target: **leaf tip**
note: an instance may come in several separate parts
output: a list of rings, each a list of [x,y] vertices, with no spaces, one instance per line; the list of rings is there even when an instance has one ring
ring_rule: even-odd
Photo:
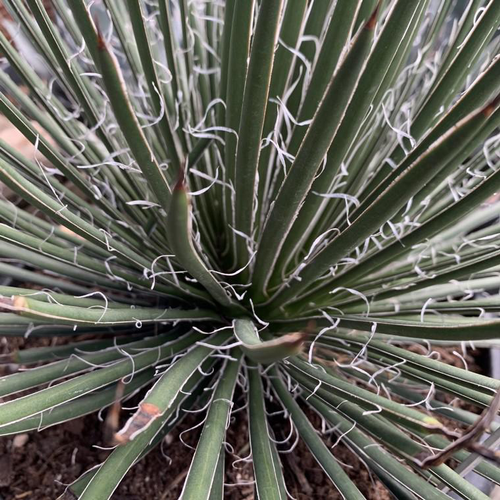
[[[496,110],[496,109],[500,103],[500,94],[499,94],[490,102],[482,109],[482,114],[487,118],[489,118]]]
[[[298,345],[302,345],[305,341],[309,335],[308,332],[296,332],[288,335],[289,342],[292,344]]]
[[[95,22],[97,34],[97,47],[99,51],[103,51],[106,50],[106,43],[99,26],[98,20],[96,18]]]
[[[179,170],[178,178],[174,188],[175,191],[185,191],[186,189],[185,174],[185,169],[181,167]]]
[[[123,445],[134,439],[137,435],[144,431],[155,419],[161,416],[161,412],[157,405],[145,402],[140,404],[137,412],[131,417],[120,431],[114,435],[114,440],[117,445]]]
[[[444,426],[443,425],[440,421],[433,417],[427,416],[425,417],[424,417],[423,421],[429,428],[436,429],[440,429]]]
[[[28,304],[26,298],[21,296],[14,296],[10,299],[14,309],[19,310],[26,309],[28,308]]]
[[[302,331],[300,332],[296,332],[285,335],[282,339],[283,345],[287,345],[290,350],[291,354],[288,355],[296,355],[301,353],[305,342],[309,334],[307,331]]]
[[[373,30],[377,24],[378,16],[381,4],[381,0],[379,0],[373,12],[370,17],[367,21],[365,25],[365,29],[369,30]]]

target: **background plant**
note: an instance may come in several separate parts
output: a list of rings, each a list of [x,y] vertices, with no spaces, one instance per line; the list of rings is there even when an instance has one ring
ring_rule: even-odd
[[[0,200],[0,270],[20,286],[1,287],[0,333],[6,335],[65,337],[91,333],[95,339],[15,352],[4,360],[35,368],[0,378],[0,397],[15,396],[0,406],[1,435],[40,429],[113,405],[144,388],[150,388],[115,439],[119,443],[106,461],[70,486],[74,495],[84,499],[109,498],[127,471],[181,420],[182,409],[206,407],[203,429],[182,493],[184,500],[223,497],[225,435],[233,410],[247,406],[256,495],[263,500],[287,496],[277,440],[266,413],[281,407],[283,422],[292,430],[284,447],[301,438],[344,498],[364,498],[320,438],[320,430],[336,433],[397,498],[441,499],[451,490],[466,499],[488,498],[462,477],[470,469],[500,485],[500,469],[492,462],[500,433],[495,420],[500,382],[436,360],[428,341],[470,342],[499,338],[500,235],[496,197],[500,185],[498,107],[500,1],[473,0],[465,3],[396,0],[340,2],[295,0],[227,1],[102,0],[54,0],[55,20],[48,15],[41,0],[6,0],[6,6],[45,66],[46,81],[0,33],[1,52],[27,92],[1,71],[0,111],[34,144],[47,161],[22,156],[8,143],[0,143],[0,179],[18,198]],[[488,410],[483,417],[454,407],[445,394]],[[422,341],[424,354],[414,354],[396,341]],[[313,411],[321,417],[323,429],[314,429],[309,419]],[[478,433],[492,432],[484,446],[477,444]],[[445,427],[443,416],[456,422],[457,430]],[[441,463],[451,454],[457,467]]]

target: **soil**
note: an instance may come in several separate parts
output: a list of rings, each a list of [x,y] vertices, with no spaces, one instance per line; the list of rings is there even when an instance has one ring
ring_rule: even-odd
[[[0,500],[46,500],[55,499],[64,492],[65,486],[79,477],[83,472],[105,460],[110,452],[100,448],[106,446],[103,436],[103,425],[95,414],[35,433],[25,434],[14,437],[0,438]],[[201,428],[190,429],[203,417],[199,414],[191,414],[183,421],[180,429],[173,432],[167,437],[162,446],[157,448],[131,470],[113,496],[113,500],[136,500],[147,498],[162,500],[178,499],[194,452],[187,445],[195,445]],[[336,500],[342,498],[333,487],[302,441],[298,441],[294,453],[282,454],[286,483],[290,494],[297,500],[326,499]],[[226,452],[226,479],[225,498],[233,500],[254,500],[252,467],[249,461],[235,461],[239,457],[248,457],[246,410],[235,412],[227,437],[227,449],[235,451],[235,455]],[[340,442],[333,450],[334,455],[345,467],[347,473],[356,483],[367,499],[385,500],[391,498],[383,487],[349,449]],[[480,371],[482,351],[475,351],[465,357],[471,370]],[[461,359],[452,352],[456,349],[440,349],[442,359],[457,366],[463,366]],[[47,344],[46,340],[27,340],[29,346]],[[21,345],[26,342],[21,339],[9,339],[11,351],[13,344]],[[309,417],[317,427],[319,419],[314,413],[308,413]],[[7,351],[6,342],[0,346],[0,354]],[[0,367],[0,375],[5,374],[8,366]],[[182,437],[185,444],[178,438],[179,430],[184,432]]]

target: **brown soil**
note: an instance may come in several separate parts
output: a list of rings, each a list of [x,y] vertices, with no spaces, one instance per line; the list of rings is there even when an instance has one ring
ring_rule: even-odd
[[[76,480],[84,471],[106,459],[109,452],[98,448],[105,445],[102,432],[103,425],[94,414],[36,433],[32,433],[17,437],[0,438],[0,500],[46,500],[55,499],[64,492],[64,485]],[[144,498],[163,500],[173,500],[178,498],[189,467],[193,452],[178,439],[178,430],[170,434],[166,441],[132,469],[113,496],[113,500],[138,500]],[[299,442],[294,453],[282,454],[286,483],[290,494],[297,500],[326,499],[336,500],[341,498],[303,443]],[[236,458],[248,456],[246,410],[235,413],[227,435],[228,449],[235,450],[236,456],[226,452],[226,498],[233,500],[250,500],[254,498],[252,482],[253,478],[251,463],[242,461],[233,464]],[[350,450],[341,443],[332,451],[340,462],[347,465],[346,472],[356,483],[367,499],[385,500],[390,498],[384,487],[372,477],[365,467]],[[189,445],[195,444],[198,439],[200,428],[183,433],[183,440]],[[188,416],[181,425],[181,430],[185,431],[195,425],[202,416],[194,414]],[[442,356],[448,361],[459,366],[460,360],[447,348]],[[480,370],[471,355],[467,358],[471,369]],[[29,342],[30,346],[43,344],[47,341],[35,340]],[[23,340],[11,339],[10,344],[24,344]],[[316,415],[311,413],[310,417],[314,424],[318,424]],[[5,342],[0,348],[0,353],[6,350]],[[5,367],[0,367],[0,374],[5,373]]]

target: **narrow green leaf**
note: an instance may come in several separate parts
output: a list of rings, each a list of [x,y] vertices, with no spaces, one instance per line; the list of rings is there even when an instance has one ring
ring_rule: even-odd
[[[287,86],[288,79],[292,77],[292,73],[294,69],[294,55],[289,48],[296,49],[299,43],[299,38],[304,27],[307,10],[307,2],[303,0],[297,0],[293,2],[287,2],[285,8],[279,34],[279,41],[276,51],[269,93],[270,102],[267,107],[263,131],[263,145],[268,137],[276,140],[276,123],[280,109],[272,100],[283,99]],[[269,163],[274,153],[270,143],[267,147],[263,147],[259,159],[259,168],[258,199],[262,201],[257,207],[256,225],[260,224],[260,219],[267,209],[271,179],[274,170],[269,168]]]
[[[173,25],[173,17],[170,2],[166,2],[160,1],[158,6],[159,8],[159,25],[163,34],[163,41],[168,68],[172,76],[172,92],[174,99],[177,99],[179,95],[179,91],[184,91],[183,85],[179,72],[177,60],[175,56],[176,52],[175,35]],[[185,143],[183,135],[181,136],[181,141]],[[182,114],[179,117],[181,122],[183,121]]]
[[[362,2],[356,0],[348,2],[337,2],[324,37],[308,87],[302,103],[297,121],[301,123],[312,119],[335,72],[343,50],[349,46],[353,28],[354,20]],[[294,155],[296,154],[308,129],[306,126],[299,126],[294,129],[292,138],[288,147],[288,152]],[[353,67],[351,71],[356,72],[357,67]]]
[[[259,368],[253,364],[249,364],[248,368],[249,390],[249,419],[249,428],[253,467],[256,481],[255,486],[258,498],[262,500],[285,500],[287,496],[281,465],[276,458],[277,454],[275,450],[275,446],[270,437],[270,431],[264,404],[264,394],[262,384],[262,378],[259,372]]]
[[[144,308],[116,309],[107,308],[103,306],[87,308],[72,306],[64,306],[42,302],[23,296],[13,297],[12,309],[21,315],[36,319],[64,324],[72,324],[79,325],[92,324],[96,325],[137,324],[152,322],[175,322],[184,320],[188,321],[197,320],[201,321],[209,319],[215,320],[219,317],[210,310],[195,309],[191,310]]]
[[[500,22],[500,4],[496,2],[490,2],[480,14],[479,18],[467,36],[453,60],[449,66],[444,65],[426,99],[412,125],[411,132],[416,138],[420,138],[432,122],[436,120],[436,114],[440,108],[446,108],[465,81],[469,69],[480,56],[495,33]]]
[[[410,46],[418,28],[421,13],[425,12],[426,2],[397,2],[389,15],[373,48],[368,56],[352,98],[348,105],[343,119],[329,148],[325,167],[315,180],[298,215],[287,237],[286,242],[282,248],[287,249],[277,262],[273,283],[279,283],[282,279],[281,273],[286,264],[293,256],[301,241],[313,229],[315,220],[332,220],[324,216],[321,208],[325,203],[325,199],[317,194],[329,193],[334,178],[339,173],[342,162],[351,145],[356,143],[355,139],[361,133],[359,125],[366,117],[370,110],[370,104],[377,107],[378,90],[382,86],[381,82],[388,77],[391,66],[405,49],[406,45]],[[370,3],[365,0],[361,8],[365,10]],[[395,72],[393,79],[397,76]]]
[[[131,249],[129,245],[123,243],[116,238],[112,238],[68,209],[67,205],[45,193],[27,180],[14,169],[0,158],[0,179],[8,186],[55,221],[71,230],[75,233],[109,251],[114,251],[142,271],[150,268],[151,263],[148,259]],[[186,283],[176,285],[185,290],[191,289],[194,295],[208,296]],[[164,278],[160,275],[159,279]]]
[[[471,191],[441,212],[430,219],[403,237],[399,241],[395,241],[382,250],[361,263],[349,269],[331,282],[332,287],[343,286],[365,275],[368,271],[375,272],[389,262],[393,261],[411,249],[414,245],[438,235],[445,229],[451,227],[469,214],[500,189],[500,172],[495,172]]]
[[[22,282],[28,282],[50,288],[57,288],[65,292],[83,295],[89,292],[88,288],[73,282],[69,282],[64,280],[41,274],[39,272],[31,271],[21,268],[16,265],[12,265],[0,262],[0,276],[13,278]],[[5,258],[5,253],[1,247],[0,254]]]
[[[365,498],[343,470],[318,434],[301,409],[299,405],[286,388],[275,366],[269,372],[270,379],[277,394],[280,400],[286,409],[291,415],[293,423],[299,434],[334,485],[344,498],[348,498],[354,500],[361,500]]]
[[[495,58],[485,71],[480,75],[451,109],[443,115],[433,128],[429,131],[409,154],[404,158],[403,149],[397,149],[393,156],[393,161],[402,160],[395,170],[386,164],[382,166],[367,186],[362,196],[363,202],[359,209],[372,201],[405,169],[421,155],[438,139],[465,117],[479,107],[486,104],[498,90],[498,81],[500,77],[500,58]]]
[[[168,119],[166,107],[165,98],[162,94],[161,88],[155,68],[153,55],[144,22],[144,13],[140,0],[132,0],[127,3],[129,11],[140,60],[148,88],[153,109],[156,115],[161,118],[159,123],[161,132],[160,137],[166,142],[170,163],[167,173],[170,180],[176,180],[180,174],[181,164],[183,160],[179,145],[175,135],[173,133]]]
[[[233,321],[234,335],[242,344],[241,348],[248,357],[257,363],[266,364],[271,364],[288,357],[296,355],[302,351],[303,346],[307,333],[293,333],[278,337],[271,340],[263,341],[260,338],[256,328],[252,321],[242,319]]]
[[[223,443],[231,412],[233,393],[240,366],[242,352],[233,350],[232,355],[236,360],[229,360],[227,365],[222,372],[220,379],[214,393],[203,428],[180,498],[184,500],[211,500],[213,489],[221,459],[225,451]],[[219,453],[213,452],[219,449]]]
[[[158,201],[164,209],[168,210],[170,195],[170,188],[164,175],[153,154],[139,123],[129,98],[121,71],[115,57],[100,34],[96,33],[89,13],[82,0],[70,0],[70,4],[74,10],[76,20],[80,28],[94,60],[100,71],[113,112],[123,134],[138,165],[148,182]]]
[[[191,393],[182,399],[180,395],[177,406],[179,411],[177,418],[167,418],[162,427],[160,422],[158,422],[159,430],[138,455],[134,462],[134,460],[127,461],[128,454],[121,451],[124,447],[118,447],[113,453],[120,456],[119,463],[123,458],[124,462],[122,465],[128,470],[157,446],[169,432],[180,425],[187,414],[186,410],[192,409],[195,405],[203,397],[200,397],[206,387],[205,383],[205,379],[201,379],[201,374],[197,373],[188,381],[185,389]],[[100,471],[101,465],[99,465],[86,472],[70,485],[66,491],[79,497],[96,474]],[[104,467],[114,468],[113,458],[110,464]],[[203,369],[209,369],[211,364],[203,365]],[[125,470],[118,479],[118,483],[126,472]],[[65,500],[64,494],[57,500]],[[148,436],[144,435],[144,443]],[[106,477],[100,479],[106,482]]]
[[[439,140],[408,169],[404,172],[368,207],[342,232],[336,237],[320,252],[309,260],[300,272],[300,280],[295,279],[288,287],[280,293],[278,298],[268,304],[268,308],[273,308],[288,301],[326,272],[342,258],[347,255],[397,213],[403,206],[436,172],[460,153],[461,147],[456,144],[468,146],[468,140],[474,136],[478,128],[484,124],[496,109],[498,102],[495,100],[483,108],[474,112],[462,120]]]
[[[359,316],[347,316],[340,317],[339,327],[350,328],[366,332],[371,332],[375,323],[378,331],[376,332],[404,337],[431,340],[465,341],[470,340],[493,339],[498,338],[498,329],[500,321],[496,320],[475,320],[471,318],[463,318],[459,323],[448,320],[444,322],[421,321],[420,315],[415,316],[410,319],[403,317],[388,318]],[[317,325],[330,326],[332,325],[321,316],[301,320],[284,321],[276,320],[273,326],[273,331],[292,331],[306,328],[313,318]],[[339,318],[336,314],[332,314],[332,318]]]
[[[225,464],[225,458],[224,460],[225,449],[223,448],[220,453],[215,473],[211,491],[210,492],[209,500],[223,500],[224,496],[224,492],[225,470],[224,466]]]
[[[99,411],[111,405],[116,401],[127,397],[140,388],[149,382],[153,380],[154,373],[151,369],[146,371],[133,378],[131,382],[125,385],[122,394],[118,390],[119,384],[113,384],[103,389],[61,405],[33,417],[27,418],[13,424],[0,427],[0,436],[29,432],[34,430],[40,431],[52,426],[95,412]]]
[[[172,334],[164,334],[132,342],[119,341],[115,339],[108,348],[92,353],[78,352],[76,356],[24,371],[20,371],[0,378],[0,397],[19,393],[24,390],[54,382],[58,380],[81,372],[90,370],[93,366],[102,366],[138,353],[142,349],[153,349],[175,340],[179,334],[173,331]]]
[[[171,247],[174,252],[176,257],[186,270],[207,289],[212,297],[219,303],[227,308],[234,308],[235,305],[219,282],[213,276],[208,270],[198,254],[193,244],[192,237],[192,219],[191,206],[184,182],[184,178],[180,178],[174,189],[167,217],[167,227],[169,234],[169,240]]]
[[[60,70],[68,83],[68,87],[75,96],[76,100],[85,110],[87,117],[90,121],[92,126],[96,127],[99,122],[98,106],[103,104],[102,98],[94,87],[88,84],[81,75],[83,69],[70,58],[60,34],[55,28],[41,0],[27,0],[41,34],[38,38],[48,45]],[[104,129],[99,127],[97,132],[106,145],[111,149],[113,143],[109,141]]]
[[[114,339],[91,340],[59,345],[43,347],[36,347],[23,349],[0,356],[0,362],[7,362],[25,365],[46,362],[53,362],[60,359],[69,357],[73,354],[77,354],[84,355],[84,354],[105,349],[114,345],[121,345],[133,341],[138,340],[138,336],[133,332],[129,332],[129,335],[125,334],[123,337],[118,336]],[[143,330],[140,336],[150,333]]]
[[[413,493],[422,500],[446,500],[450,498],[438,490],[426,480],[411,472],[401,463],[378,446],[370,439],[366,435],[354,428],[352,423],[316,396],[312,396],[308,400],[310,403],[336,430],[337,435],[342,436],[343,441],[353,447],[356,453],[370,464],[376,471],[380,471],[385,477],[389,477],[395,484],[402,487],[408,492]]]
[[[119,443],[123,444],[134,440],[158,419],[164,415],[166,411],[170,409],[188,379],[216,349],[226,342],[229,336],[226,332],[222,331],[208,338],[206,344],[196,346],[184,355],[177,361],[170,365],[141,402],[137,411],[129,419],[121,430],[116,434],[116,438]]]
[[[261,0],[252,44],[249,64],[245,87],[238,133],[238,142],[235,169],[235,225],[236,229],[251,238],[254,224],[253,208],[256,189],[257,175],[260,152],[260,145],[266,112],[280,18],[283,0]],[[238,267],[245,266],[249,258],[246,239],[238,236],[237,240]]]
[[[269,214],[259,243],[252,280],[252,292],[261,300],[280,250],[307,193],[341,122],[350,99],[359,79],[359,70],[362,68],[372,43],[376,21],[376,12],[358,34],[351,48],[327,89],[292,165]]]
[[[230,43],[227,56],[227,80],[225,84],[226,94],[225,126],[232,131],[225,134],[225,148],[224,152],[225,162],[225,175],[227,184],[234,186],[236,174],[235,167],[237,144],[235,133],[239,130],[240,124],[244,91],[250,47],[250,43],[254,6],[254,0],[243,1],[235,1],[233,11]],[[224,189],[225,208],[229,224],[233,225],[233,219],[234,215],[232,194]]]
[[[293,75],[290,75],[293,82],[297,82],[295,88],[292,93],[287,102],[287,106],[292,116],[297,116],[302,100],[304,93],[304,89],[307,85],[307,81],[310,76],[311,66],[317,58],[318,52],[318,46],[312,41],[321,39],[330,18],[333,1],[324,1],[314,2],[308,6],[307,18],[303,30],[300,42],[297,48],[304,57],[299,60],[297,60]]]
[[[193,341],[203,338],[202,334],[192,333],[185,336],[179,340],[158,348],[143,352],[100,369],[44,389],[32,394],[0,404],[0,427],[17,422],[78,398],[123,378],[139,373],[143,370],[177,354],[192,345]]]
[[[189,393],[194,392],[202,377],[201,372],[195,372],[190,378],[184,381],[184,387],[186,394],[178,392],[172,405],[167,409],[163,415],[156,419],[135,439],[117,447],[95,473],[91,476],[89,482],[84,476],[82,483],[70,489],[82,490],[82,486],[85,485],[84,490],[77,496],[81,500],[108,500],[112,495],[127,472],[146,454],[159,442],[158,437],[165,435],[162,431],[171,430],[179,420],[171,418],[177,410],[183,408],[183,401],[190,402],[185,407],[190,407],[196,399],[191,398]]]
[[[422,445],[413,440],[391,423],[385,421],[376,414],[367,414],[362,409],[351,403],[345,401],[341,398],[328,394],[328,403],[337,409],[335,410],[346,417],[354,423],[356,427],[361,429],[366,432],[393,452],[407,459],[408,463],[414,466],[419,473],[418,465],[412,461],[421,453],[426,453],[426,448]],[[488,497],[466,480],[452,470],[449,466],[443,464],[438,466],[430,467],[429,472],[450,486],[458,493],[465,498],[486,500]]]
[[[382,416],[409,429],[416,429],[425,433],[437,432],[445,426],[435,418],[426,415],[412,408],[407,407],[376,394],[336,377],[324,371],[318,366],[312,365],[298,358],[292,358],[289,362],[288,369],[293,377],[302,385],[312,390],[318,387],[317,392],[322,398],[328,401],[329,394],[339,397],[352,402],[365,410],[377,412]]]

